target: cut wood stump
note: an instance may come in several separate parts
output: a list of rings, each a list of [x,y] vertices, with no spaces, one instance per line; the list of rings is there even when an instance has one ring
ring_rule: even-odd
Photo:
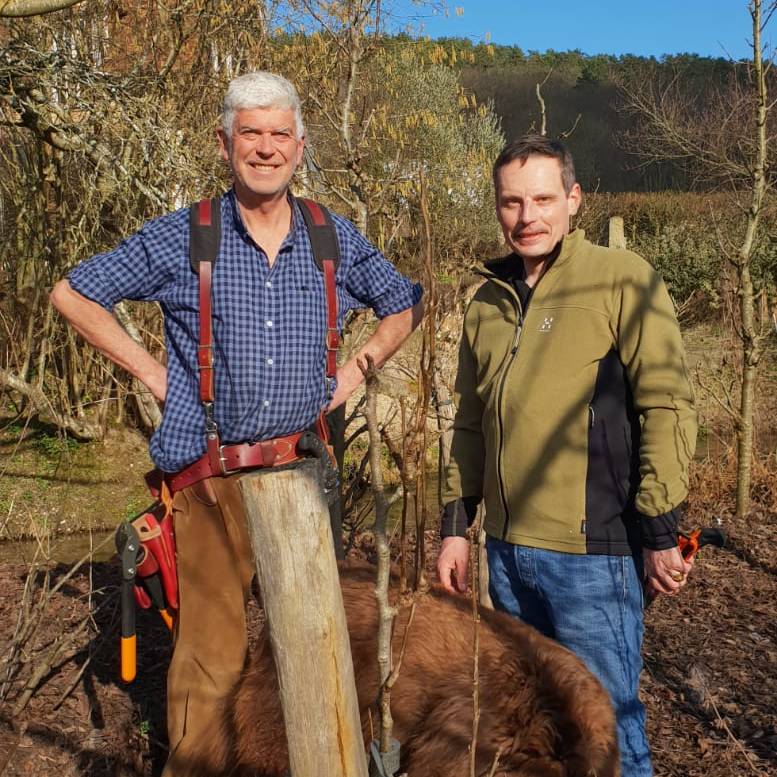
[[[360,722],[352,660],[326,501],[319,480],[317,462],[306,461],[290,469],[263,469],[240,478],[240,487],[278,676],[292,777],[320,777],[327,774],[342,777],[367,777],[367,763]]]

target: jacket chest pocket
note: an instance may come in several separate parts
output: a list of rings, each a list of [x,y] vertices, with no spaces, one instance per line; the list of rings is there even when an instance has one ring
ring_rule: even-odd
[[[472,352],[475,358],[478,395],[485,401],[493,386],[495,380],[501,373],[502,368],[506,366],[505,362],[511,357],[511,349],[516,337],[516,330],[514,324],[506,322],[499,313],[481,317],[472,341]]]

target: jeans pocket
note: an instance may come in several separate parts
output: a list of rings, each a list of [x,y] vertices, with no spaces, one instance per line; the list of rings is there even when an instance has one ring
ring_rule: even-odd
[[[630,562],[629,558],[625,556],[618,557],[621,580],[621,595],[623,604],[627,606],[629,598],[629,583],[628,570],[626,564]]]
[[[622,581],[622,601],[626,610],[630,612],[641,612],[644,608],[644,587],[637,561],[631,556],[619,556]]]

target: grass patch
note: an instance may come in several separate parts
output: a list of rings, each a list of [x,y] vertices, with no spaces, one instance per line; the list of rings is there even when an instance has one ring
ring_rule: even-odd
[[[24,427],[15,423],[4,428],[0,433],[0,540],[34,537],[43,538],[59,534],[113,527],[129,515],[134,515],[150,502],[142,475],[151,467],[145,440],[137,433],[125,430],[111,431],[105,441],[79,442],[46,427],[31,425]]]

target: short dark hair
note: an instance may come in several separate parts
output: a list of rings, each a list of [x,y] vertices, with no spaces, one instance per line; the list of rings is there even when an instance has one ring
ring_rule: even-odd
[[[544,156],[556,159],[560,163],[562,183],[565,191],[568,195],[576,181],[574,163],[571,154],[565,145],[559,140],[553,140],[538,134],[528,134],[508,143],[500,153],[493,165],[493,179],[495,190],[498,189],[497,175],[500,169],[513,161],[520,160],[524,162],[531,156],[536,155]]]

